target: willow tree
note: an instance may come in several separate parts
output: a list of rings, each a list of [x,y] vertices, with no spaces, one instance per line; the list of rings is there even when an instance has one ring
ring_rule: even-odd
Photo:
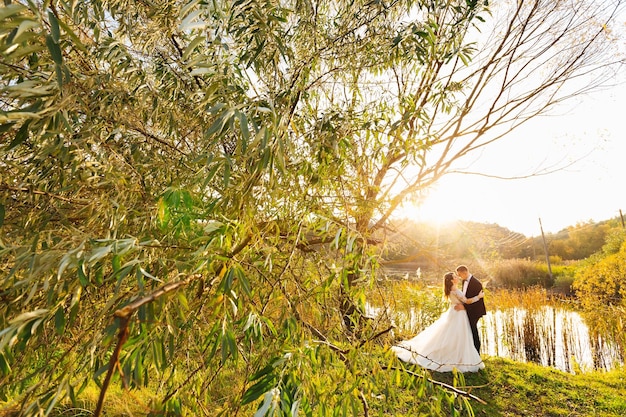
[[[396,379],[381,372],[381,361],[360,353],[381,330],[370,326],[355,332],[359,309],[353,289],[377,265],[372,246],[394,209],[435,182],[466,155],[502,137],[509,130],[567,98],[602,84],[615,66],[610,28],[621,3],[538,1],[498,5],[491,15],[485,1],[279,1],[275,0],[203,1],[47,1],[6,1],[0,12],[1,135],[0,188],[0,299],[0,397],[13,401],[22,415],[49,414],[61,401],[77,402],[92,379],[101,388],[95,414],[101,413],[111,381],[120,381],[125,390],[148,385],[154,397],[144,406],[156,413],[214,415],[217,402],[225,415],[243,413],[259,404],[259,413],[326,415],[349,406],[367,413],[370,406],[393,410],[393,396],[377,399]],[[436,410],[438,401],[417,401],[416,410]],[[576,83],[583,75],[591,84]]]
[[[319,193],[336,202],[340,219],[365,241],[386,227],[389,217],[408,198],[417,198],[442,176],[451,171],[467,172],[465,157],[502,138],[531,119],[548,113],[564,102],[615,82],[624,61],[621,28],[612,25],[623,8],[622,1],[603,2],[519,1],[499,3],[491,7],[488,20],[476,27],[486,16],[474,7],[464,9],[455,4],[447,8],[440,4],[409,14],[386,44],[367,45],[366,49],[379,51],[374,57],[357,53],[362,44],[353,40],[352,71],[338,73],[331,64],[328,72],[322,75],[317,100],[308,100],[314,114],[306,119],[316,121],[308,130],[309,144],[322,140],[334,157],[331,163],[336,169],[335,177]],[[355,39],[368,38],[369,30],[354,33]],[[359,277],[359,273],[349,274],[348,282]]]

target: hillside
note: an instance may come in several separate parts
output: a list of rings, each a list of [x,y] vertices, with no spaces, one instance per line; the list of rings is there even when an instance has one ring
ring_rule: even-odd
[[[509,259],[545,260],[544,242],[542,236],[528,237],[495,224],[459,221],[437,226],[408,219],[397,219],[391,225],[385,236],[388,245],[384,256],[389,262],[411,264],[432,264],[444,263],[449,259],[461,259],[478,254],[482,257]],[[588,222],[570,226],[554,234],[550,233],[544,234],[549,255],[564,260],[578,260],[586,258],[600,249],[611,231],[623,228],[618,218],[596,222]]]

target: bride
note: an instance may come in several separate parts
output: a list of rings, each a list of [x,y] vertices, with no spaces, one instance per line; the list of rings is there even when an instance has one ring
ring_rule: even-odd
[[[485,296],[482,291],[475,297],[467,299],[457,287],[459,280],[458,276],[453,272],[449,272],[444,275],[444,295],[449,301],[450,305],[447,311],[431,325],[411,339],[402,342],[391,348],[402,361],[413,363],[434,371],[443,372],[449,372],[455,369],[460,372],[475,372],[485,367],[478,352],[475,348],[468,318],[465,310],[455,311],[454,306],[461,303],[466,304],[472,304]]]

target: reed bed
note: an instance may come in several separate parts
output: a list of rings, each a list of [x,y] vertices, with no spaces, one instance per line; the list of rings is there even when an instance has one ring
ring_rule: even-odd
[[[545,288],[534,286],[523,289],[504,289],[498,288],[493,290],[488,288],[485,290],[486,294],[485,301],[486,305],[490,309],[504,310],[512,308],[520,308],[528,310],[541,310],[545,305],[556,306],[563,306],[563,301],[552,296]]]
[[[412,336],[422,330],[436,320],[445,310],[447,306],[443,299],[443,293],[440,287],[420,282],[400,280],[385,280],[377,282],[367,296],[369,314],[385,319],[396,328],[394,334],[397,338],[401,339]]]
[[[480,322],[484,353],[491,356],[500,356],[523,362],[531,362],[560,369],[567,372],[574,372],[594,370],[607,370],[623,367],[626,342],[624,332],[623,310],[596,315],[595,320],[588,318],[572,300],[555,297],[550,291],[540,287],[531,287],[524,289],[486,288],[485,302],[489,313]],[[433,322],[448,306],[442,298],[441,287],[408,280],[381,281],[374,287],[368,299],[372,314],[383,315],[396,326],[395,339],[400,340],[411,337]]]

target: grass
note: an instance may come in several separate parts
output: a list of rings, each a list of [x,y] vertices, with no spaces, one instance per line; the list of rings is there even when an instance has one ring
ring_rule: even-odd
[[[495,357],[485,357],[486,369],[476,373],[465,374],[460,388],[484,400],[486,404],[470,401],[475,416],[503,417],[516,416],[566,416],[570,417],[597,416],[626,416],[626,398],[623,394],[626,377],[624,369],[607,372],[595,372],[572,374],[530,363],[522,363]],[[454,414],[449,410],[435,413],[424,411],[428,406],[415,390],[421,389],[418,383],[407,383],[404,378],[402,383],[390,382],[386,387],[373,383],[371,395],[367,397],[370,408],[369,416],[400,417],[423,415],[471,415],[466,411]],[[434,317],[440,314],[441,301],[440,288],[393,281],[378,289],[381,304],[387,299],[387,305],[394,309],[408,305]],[[155,387],[128,392],[115,383],[108,390],[104,416],[146,416],[153,401],[158,403],[162,396]],[[488,289],[489,309],[517,307],[536,308],[552,300],[546,290],[539,288],[528,288],[524,290],[503,291],[495,289]],[[61,417],[92,416],[99,393],[97,387],[90,385],[80,396],[77,407],[58,408],[52,415]],[[386,348],[378,344],[368,344],[362,349],[372,349],[364,352],[369,359],[361,364],[363,373],[387,359]],[[0,417],[15,416],[16,405],[0,402]],[[433,373],[433,379],[453,385],[453,375],[449,373]],[[239,382],[235,374],[223,388],[227,391]],[[364,415],[358,400],[355,412],[350,408],[346,415]],[[337,400],[332,395],[340,385],[328,387],[331,402]],[[217,403],[210,404],[204,403],[215,415]],[[212,385],[212,397],[222,397]],[[247,406],[245,415],[256,407],[256,403]]]
[[[112,384],[107,392],[103,416],[119,417],[124,416],[145,416],[150,412],[149,404],[154,394],[147,389],[133,390],[125,390],[118,384]],[[73,417],[92,416],[96,407],[100,391],[98,387],[94,384],[90,384],[79,397],[76,406],[73,406],[68,404],[57,407],[51,414],[52,417]],[[19,405],[11,402],[4,403],[0,401],[0,417],[13,417],[19,415]]]
[[[486,405],[471,400],[472,407],[476,416],[502,417],[566,416],[571,417],[595,416],[614,417],[626,415],[626,398],[623,394],[623,388],[626,383],[626,375],[623,370],[577,374],[564,373],[555,369],[532,364],[521,363],[495,357],[485,359],[486,368],[478,373],[469,373],[464,375],[464,386],[459,387],[486,401]],[[133,391],[131,396],[122,390],[113,389],[107,396],[106,416],[146,416],[146,411],[137,405],[143,402],[148,403],[150,394],[144,391]],[[415,387],[397,387],[392,406],[384,401],[371,401],[370,415],[375,416],[415,415],[410,411]],[[96,390],[87,390],[86,394],[89,398],[83,398],[82,409],[70,408],[53,415],[57,416],[87,416],[92,414],[97,396]],[[431,378],[453,385],[453,375],[449,373],[433,373]],[[9,416],[0,404],[0,417]],[[401,413],[402,409],[407,410],[406,414]]]
[[[465,383],[473,394],[486,401],[487,405],[471,402],[476,416],[504,417],[513,416],[626,416],[626,397],[623,393],[626,382],[626,376],[623,369],[609,372],[594,372],[573,374],[531,363],[522,363],[494,357],[486,359],[486,369],[478,373],[465,375]],[[546,305],[563,306],[563,300],[552,298],[549,291],[539,287],[509,290],[499,289],[488,289],[487,303],[490,310],[515,308],[523,308],[527,310],[536,310]],[[433,374],[434,379],[452,384],[452,376],[448,374]],[[394,290],[399,293],[407,293],[410,285],[399,283]]]
[[[531,363],[522,363],[495,357],[485,359],[486,369],[475,374],[469,373],[465,375],[465,384],[472,394],[486,401],[486,406],[472,400],[471,405],[476,416],[502,417],[517,416],[566,416],[570,417],[585,416],[626,416],[626,397],[623,393],[626,380],[624,369],[607,372],[602,371],[573,374]],[[545,305],[564,306],[562,300],[552,297],[550,292],[540,287],[532,287],[523,289],[504,290],[496,288],[487,290],[486,301],[490,310],[505,309],[516,307],[531,310],[539,309]],[[416,297],[415,293],[429,293],[429,288],[405,282],[398,282],[387,285],[386,289],[396,301],[396,308],[402,308],[424,298]],[[453,375],[435,373],[433,379],[453,385]],[[397,394],[399,401],[411,402],[409,388],[407,395]],[[425,305],[419,305],[423,314]],[[381,415],[390,416],[397,414],[388,413]]]
[[[577,374],[565,373],[552,368],[526,363],[522,363],[500,358],[490,358],[485,360],[486,368],[475,374],[465,374],[466,390],[470,390],[472,394],[486,401],[486,406],[472,401],[472,406],[476,416],[502,417],[523,416],[527,417],[540,416],[566,416],[571,417],[594,416],[614,417],[626,415],[626,398],[623,387],[626,382],[626,375],[623,370]],[[452,384],[452,374],[436,374],[432,378]]]

